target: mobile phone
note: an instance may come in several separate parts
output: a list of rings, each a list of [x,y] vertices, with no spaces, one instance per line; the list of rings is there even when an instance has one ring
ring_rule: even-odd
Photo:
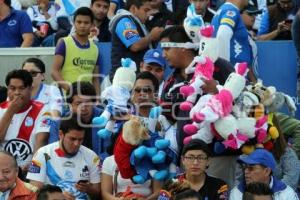
[[[88,180],[79,180],[77,183],[79,184],[84,183],[88,183]]]
[[[285,22],[285,24],[292,24],[293,20],[291,19],[286,19]]]

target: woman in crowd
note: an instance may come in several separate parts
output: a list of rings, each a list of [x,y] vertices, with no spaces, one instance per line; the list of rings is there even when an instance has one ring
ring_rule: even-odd
[[[123,179],[119,172],[113,155],[105,159],[102,166],[101,182],[102,200],[117,200],[121,199],[128,194],[144,198],[148,200],[152,199],[156,200],[161,187],[161,183],[157,181],[151,180],[146,181],[144,184],[135,184],[129,179]],[[132,96],[131,100],[134,105],[134,114],[146,118],[148,117],[150,110],[154,105],[154,95],[158,88],[158,80],[149,72],[141,72],[137,77],[134,87],[132,91]]]
[[[184,168],[184,173],[176,178],[180,181],[184,181],[185,180],[189,182],[192,189],[198,192],[203,199],[211,200],[224,199],[228,199],[228,187],[226,183],[222,180],[217,178],[212,177],[206,174],[205,170],[208,168],[210,160],[211,153],[206,143],[201,140],[197,139],[193,139],[188,144],[183,147],[181,160]]]

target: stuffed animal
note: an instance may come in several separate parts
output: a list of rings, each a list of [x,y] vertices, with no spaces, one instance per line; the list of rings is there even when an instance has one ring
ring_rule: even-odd
[[[207,125],[216,121],[219,119],[224,117],[230,114],[232,110],[233,102],[236,98],[240,95],[244,88],[246,83],[246,79],[245,77],[248,71],[247,63],[237,63],[235,66],[235,73],[231,73],[227,79],[222,89],[220,89],[218,94],[214,95],[207,96],[207,95],[202,96],[199,100],[202,104],[196,104],[190,112],[190,116],[193,121],[197,123],[204,123],[206,127]],[[186,137],[184,140],[184,144],[186,144],[191,140],[197,138],[204,138],[197,133],[191,136]],[[213,136],[209,136],[206,140],[211,140]],[[191,127],[195,124],[191,124],[190,127]]]
[[[121,175],[123,179],[129,179],[136,175],[136,172],[134,168],[131,164],[130,161],[130,157],[133,150],[145,140],[151,139],[150,138],[147,128],[145,127],[139,118],[135,116],[131,116],[129,121],[125,122],[122,128],[122,130],[117,139],[115,143],[114,152],[115,160]]]
[[[294,116],[297,109],[295,103],[292,98],[288,95],[281,92],[275,92],[275,96],[271,104],[270,105],[266,107],[268,113],[269,112],[276,112],[280,110],[283,106],[284,105],[286,105],[290,114],[290,115]]]
[[[112,116],[116,117],[128,114],[129,110],[127,106],[128,102],[130,98],[130,91],[132,90],[136,77],[135,70],[136,72],[136,64],[129,58],[124,59],[122,58],[121,62],[123,67],[118,68],[113,79],[112,86],[106,88],[102,93],[101,97],[106,100],[108,103],[105,109],[99,117],[95,117],[92,122],[93,124],[101,127],[105,126],[105,128],[100,130],[97,134],[101,138],[106,139],[110,137],[113,131],[115,124],[115,120],[111,118]]]
[[[199,43],[200,39],[199,32],[200,28],[204,26],[204,22],[201,15],[197,15],[196,12],[194,4],[191,4],[187,9],[187,16],[184,21],[183,25],[186,32],[189,37],[193,42],[194,43]]]
[[[271,105],[275,97],[276,89],[275,87],[271,86],[267,87],[263,85],[261,80],[259,80],[255,85],[251,85],[247,86],[248,91],[252,92],[254,94],[259,98],[259,102],[263,104],[264,106],[268,106]]]

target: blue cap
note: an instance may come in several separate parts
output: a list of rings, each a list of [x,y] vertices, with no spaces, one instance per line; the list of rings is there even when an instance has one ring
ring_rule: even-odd
[[[247,164],[251,165],[255,165],[258,164],[272,169],[272,171],[274,171],[276,164],[276,162],[273,156],[270,152],[266,150],[261,148],[262,149],[257,149],[251,153],[251,154],[247,156],[248,155],[241,155],[238,160],[238,162]]]
[[[161,51],[157,49],[151,49],[149,50],[145,53],[145,54],[143,58],[143,62],[147,64],[151,63],[155,63],[164,68],[166,64],[165,60],[162,55],[162,51]]]

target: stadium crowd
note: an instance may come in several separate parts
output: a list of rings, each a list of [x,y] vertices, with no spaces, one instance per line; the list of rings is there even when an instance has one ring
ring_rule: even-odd
[[[300,90],[300,0],[294,0],[188,0],[0,0],[0,48],[15,48],[56,47],[51,70],[46,72],[48,64],[36,57],[30,57],[3,77],[6,85],[0,87],[0,199],[7,200],[76,200],[135,200],[184,200],[253,199],[295,200],[300,198],[300,121],[294,117],[296,109],[294,100],[282,91],[277,91],[275,87],[264,85],[255,71],[257,63],[257,49],[255,40],[293,40],[298,54],[298,95]],[[99,42],[111,42],[111,71],[105,76],[99,74],[102,68],[99,53]],[[289,115],[278,112],[285,103],[289,109]],[[51,85],[44,83],[47,73],[51,74],[53,81]],[[165,76],[168,69],[172,69],[169,75]]]

